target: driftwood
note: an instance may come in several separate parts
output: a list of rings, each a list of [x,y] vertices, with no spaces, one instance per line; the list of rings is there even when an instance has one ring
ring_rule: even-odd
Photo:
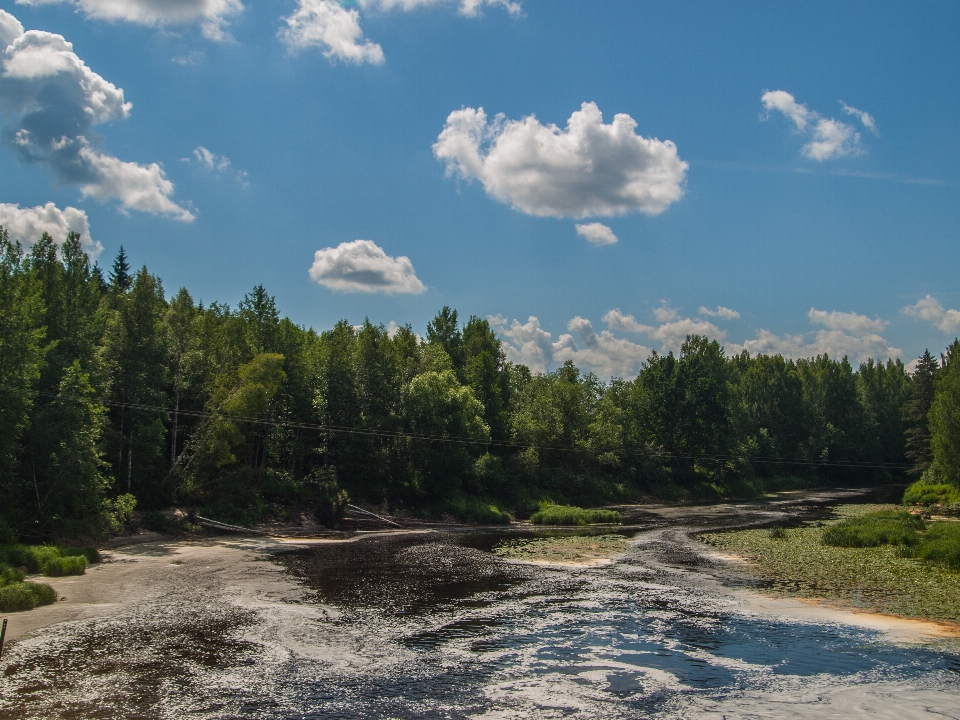
[[[268,535],[269,533],[257,530],[229,524],[223,523],[199,516],[193,516],[193,521],[200,525],[223,531],[233,532],[250,533],[260,535]]]
[[[385,523],[399,528],[403,528],[403,526],[395,522],[370,512],[361,509],[353,505],[348,504],[344,507],[350,511],[375,518]]]

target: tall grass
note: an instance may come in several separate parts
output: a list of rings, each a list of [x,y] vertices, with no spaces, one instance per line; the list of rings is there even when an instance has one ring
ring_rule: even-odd
[[[911,549],[911,554],[921,560],[927,563],[945,566],[955,570],[960,570],[960,523],[952,522],[937,522],[932,524],[929,529],[924,535],[919,546]]]
[[[619,524],[621,520],[619,512],[602,509],[585,509],[573,506],[547,504],[542,506],[540,510],[532,515],[530,519],[531,523],[543,525],[579,526],[602,523]]]
[[[15,612],[29,610],[42,605],[53,604],[57,599],[56,593],[49,585],[30,582],[16,582],[0,587],[0,612]]]
[[[874,547],[882,545],[903,545],[912,546],[920,543],[920,532],[925,528],[924,520],[920,517],[904,511],[890,510],[870,513],[857,517],[848,518],[825,530],[823,534],[823,544],[841,547]]]
[[[931,483],[921,480],[910,485],[904,493],[903,500],[903,505],[946,505],[960,503],[960,488],[944,483]]]
[[[485,524],[509,524],[512,518],[508,513],[499,509],[496,505],[481,500],[475,497],[466,497],[449,502],[448,508],[454,516],[463,521]]]
[[[94,548],[63,548],[51,545],[34,546],[20,545],[0,545],[0,563],[15,567],[25,567],[29,573],[38,573],[53,577],[69,575],[83,575],[88,564],[100,561],[99,552]]]

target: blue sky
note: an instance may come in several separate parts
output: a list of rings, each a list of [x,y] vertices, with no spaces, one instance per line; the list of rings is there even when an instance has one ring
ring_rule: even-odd
[[[8,41],[1,78],[0,221],[26,242],[39,230],[82,229],[105,267],[123,243],[132,261],[162,276],[168,294],[183,285],[198,299],[236,303],[258,282],[276,296],[280,311],[302,324],[325,330],[338,320],[409,323],[419,332],[443,304],[493,320],[513,359],[546,370],[569,358],[604,377],[633,375],[649,351],[676,349],[688,331],[720,339],[729,351],[849,354],[853,360],[941,351],[960,331],[960,52],[960,7],[951,3],[550,2],[533,0],[288,0],[261,4],[246,0],[2,0],[0,43]]]

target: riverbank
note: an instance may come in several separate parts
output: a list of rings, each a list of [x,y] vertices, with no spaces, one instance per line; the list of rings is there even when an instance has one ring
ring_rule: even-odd
[[[734,567],[739,567],[762,580],[760,591],[766,595],[782,598],[794,598],[824,604],[832,609],[845,609],[860,613],[876,612],[889,616],[938,623],[947,635],[960,635],[960,573],[942,567],[923,564],[913,558],[903,557],[896,547],[886,546],[863,548],[836,547],[823,544],[822,537],[827,527],[843,518],[893,506],[856,504],[837,506],[833,519],[775,532],[768,529],[752,529],[702,533],[698,538]]]

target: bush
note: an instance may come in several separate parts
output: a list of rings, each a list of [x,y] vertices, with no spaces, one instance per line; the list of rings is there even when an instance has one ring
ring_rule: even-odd
[[[919,531],[923,530],[925,526],[924,520],[920,517],[907,512],[894,510],[870,513],[857,517],[846,519],[827,529],[822,536],[824,544],[842,547],[874,547],[882,545],[917,545],[920,541]]]
[[[29,582],[16,582],[0,588],[0,612],[13,612],[29,610],[39,606],[51,604],[57,601],[56,592],[48,585]]]
[[[99,553],[93,548],[68,548],[64,549],[51,545],[37,546],[15,545],[0,546],[0,562],[15,567],[26,567],[30,573],[41,573],[49,576],[80,575],[84,573],[90,557],[95,557],[99,562]]]
[[[23,572],[18,569],[4,563],[0,563],[0,587],[22,581],[24,577]]]
[[[931,525],[929,530],[924,534],[921,544],[915,549],[914,556],[928,563],[941,565],[954,569],[960,570],[960,524],[953,522],[936,522]]]
[[[618,512],[604,509],[587,509],[571,506],[544,504],[539,511],[533,514],[530,519],[532,524],[550,525],[580,526],[601,523],[620,523],[621,519]]]
[[[921,480],[910,485],[904,493],[903,500],[903,505],[946,505],[960,503],[960,489],[952,485],[944,483],[938,483],[934,484]]]
[[[785,528],[779,526],[775,526],[769,530],[769,535],[771,539],[787,539],[788,536]]]
[[[462,521],[475,522],[482,524],[509,524],[512,518],[509,514],[501,510],[495,505],[481,500],[475,497],[468,497],[449,502],[449,509],[452,514]]]

